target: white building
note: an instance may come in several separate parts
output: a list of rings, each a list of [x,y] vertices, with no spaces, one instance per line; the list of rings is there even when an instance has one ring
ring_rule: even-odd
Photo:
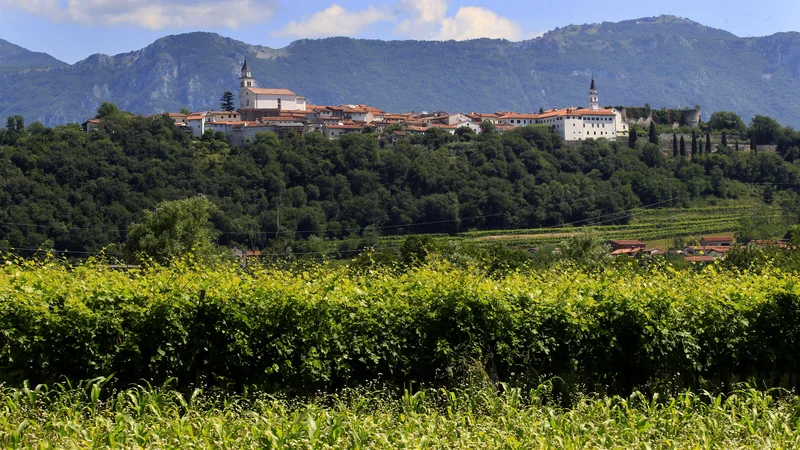
[[[251,119],[260,119],[260,115],[268,115],[277,111],[302,111],[306,110],[306,99],[287,89],[263,88],[258,88],[253,77],[246,59],[241,70],[239,101],[239,110],[244,118]],[[266,113],[268,114],[260,114],[260,112]]]
[[[559,134],[565,141],[579,141],[589,139],[613,139],[617,138],[620,119],[619,113],[614,110],[599,107],[599,98],[594,79],[592,79],[589,94],[589,108],[573,108],[555,109],[546,111],[541,114],[508,114],[500,117],[500,123],[517,127],[531,125],[546,125],[555,133]]]

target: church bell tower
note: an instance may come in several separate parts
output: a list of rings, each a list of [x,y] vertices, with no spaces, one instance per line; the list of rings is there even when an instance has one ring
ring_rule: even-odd
[[[241,70],[240,87],[244,89],[244,88],[255,87],[255,81],[252,76],[247,60],[245,59],[244,63]]]
[[[594,77],[592,77],[589,94],[589,99],[590,109],[594,111],[598,111],[600,109],[599,104],[599,96],[596,87]]]

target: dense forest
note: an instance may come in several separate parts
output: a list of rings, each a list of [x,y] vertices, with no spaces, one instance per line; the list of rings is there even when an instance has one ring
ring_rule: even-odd
[[[130,226],[161,201],[204,195],[218,207],[212,218],[218,245],[298,252],[323,239],[356,242],[366,236],[415,233],[449,233],[477,229],[505,229],[566,224],[625,223],[629,217],[625,212],[638,207],[687,206],[700,197],[733,198],[752,194],[754,183],[768,202],[779,201],[796,224],[800,178],[800,134],[789,128],[772,128],[765,133],[758,123],[749,130],[759,141],[778,143],[778,153],[720,147],[712,154],[700,150],[692,157],[665,155],[643,135],[633,144],[590,140],[570,147],[543,127],[525,127],[504,134],[460,132],[454,136],[437,129],[396,143],[381,134],[347,135],[338,140],[326,140],[319,132],[280,140],[273,134],[262,134],[248,147],[230,146],[223,135],[208,133],[201,140],[188,137],[165,116],[137,117],[106,104],[100,109],[101,129],[87,134],[76,124],[47,128],[37,122],[26,126],[22,117],[12,117],[0,134],[0,247],[22,249],[50,248],[75,252],[95,252],[104,248],[119,249]]]

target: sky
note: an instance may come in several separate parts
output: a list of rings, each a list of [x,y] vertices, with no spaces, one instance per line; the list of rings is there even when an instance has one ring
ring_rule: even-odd
[[[162,36],[195,31],[210,31],[252,44],[280,48],[298,39],[337,36],[376,39],[460,40],[484,37],[503,38],[516,41],[534,38],[553,28],[576,24],[616,21],[668,14],[684,17],[706,25],[727,30],[739,36],[762,36],[784,31],[800,31],[800,0],[764,0],[756,2],[739,0],[673,0],[661,2],[618,0],[608,3],[595,0],[398,0],[351,1],[293,0],[173,0],[166,2],[151,0],[0,0],[0,38],[34,51],[46,52],[65,62],[73,63],[95,53],[116,54],[143,48]]]

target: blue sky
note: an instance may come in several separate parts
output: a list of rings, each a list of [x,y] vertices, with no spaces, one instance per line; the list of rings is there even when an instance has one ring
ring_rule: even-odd
[[[46,52],[71,64],[94,53],[114,54],[142,48],[162,36],[192,31],[211,31],[250,43],[280,48],[297,39],[342,36],[382,39],[467,39],[481,37],[493,37],[521,40],[535,37],[550,29],[571,24],[622,20],[666,14],[685,17],[709,26],[725,29],[739,36],[762,36],[781,31],[796,31],[800,26],[800,0],[765,0],[758,2],[735,0],[673,0],[661,2],[619,0],[608,2],[593,0],[494,0],[377,0],[370,2],[342,0],[336,2],[316,0],[174,0],[167,2],[153,0],[0,0],[0,37],[34,51]]]

